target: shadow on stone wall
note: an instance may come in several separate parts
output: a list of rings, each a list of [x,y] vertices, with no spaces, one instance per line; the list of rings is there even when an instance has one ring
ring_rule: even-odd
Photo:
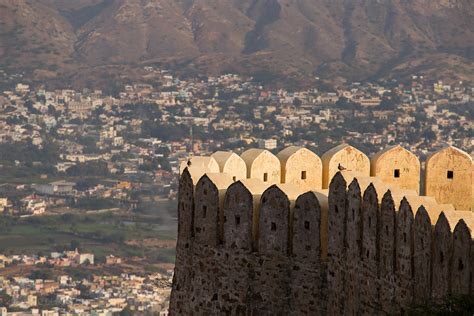
[[[413,210],[407,199],[403,198],[397,207],[390,191],[379,193],[371,183],[362,193],[357,178],[348,185],[340,172],[331,179],[328,196],[320,192],[301,193],[283,185],[273,185],[267,188],[247,179],[236,182],[204,176],[194,185],[190,173],[186,170],[181,174],[178,203],[179,215],[177,257],[170,308],[171,315],[237,315],[364,314],[380,312],[399,314],[413,304],[423,304],[430,301],[440,302],[450,295],[468,294],[474,290],[471,268],[474,257],[471,250],[471,233],[463,218],[451,223],[442,211],[437,218],[431,218],[423,206]]]

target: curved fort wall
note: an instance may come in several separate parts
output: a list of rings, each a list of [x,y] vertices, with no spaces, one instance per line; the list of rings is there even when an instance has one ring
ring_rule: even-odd
[[[176,264],[170,308],[171,315],[195,315],[223,314],[236,315],[365,314],[381,311],[388,313],[400,313],[411,304],[443,299],[451,294],[467,294],[474,291],[471,263],[474,259],[471,236],[474,220],[471,212],[455,210],[453,206],[437,203],[435,198],[417,196],[415,190],[398,188],[377,178],[349,170],[338,171],[331,180],[328,190],[317,188],[311,190],[296,183],[273,183],[256,170],[258,178],[235,181],[231,174],[207,172],[190,162],[180,178],[178,205],[178,238]],[[465,199],[471,201],[470,195]]]

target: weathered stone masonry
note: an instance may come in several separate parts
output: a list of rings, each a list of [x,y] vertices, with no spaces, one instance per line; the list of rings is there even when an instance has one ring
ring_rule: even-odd
[[[467,294],[473,291],[471,264],[474,260],[471,250],[472,239],[469,227],[463,219],[451,223],[442,211],[436,219],[422,207],[413,210],[407,198],[396,204],[390,192],[377,192],[376,187],[369,185],[362,193],[357,178],[349,184],[340,172],[332,178],[327,196],[319,192],[302,192],[298,194],[279,184],[265,188],[245,180],[231,183],[232,176],[205,176],[196,180],[186,169],[181,176],[178,201],[179,221],[176,265],[170,307],[170,315],[303,315],[399,313],[407,308],[410,304],[442,299],[450,294]]]

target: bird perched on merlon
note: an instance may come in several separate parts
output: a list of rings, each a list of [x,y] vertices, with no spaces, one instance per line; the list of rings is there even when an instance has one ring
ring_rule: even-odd
[[[345,166],[344,168],[339,162],[338,166],[338,170],[341,171],[346,170]]]

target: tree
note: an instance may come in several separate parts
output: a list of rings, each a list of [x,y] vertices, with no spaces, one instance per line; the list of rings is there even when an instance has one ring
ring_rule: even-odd
[[[79,198],[75,204],[73,206],[80,209],[91,210],[97,210],[110,208],[115,207],[115,205],[113,201],[109,199],[99,198],[95,198],[91,197],[89,198],[85,197],[83,198]],[[75,222],[72,224],[76,224]]]
[[[118,314],[121,316],[132,316],[133,314],[133,313],[128,305]]]
[[[351,101],[348,99],[344,97],[341,97],[336,103],[336,107],[342,109],[346,109],[350,110],[359,109],[360,107],[360,105]]]
[[[66,223],[72,223],[75,218],[74,214],[68,213],[64,213],[66,214],[61,215],[61,220]]]
[[[302,101],[298,98],[294,98],[293,101],[293,105],[296,107],[300,107],[302,105]]]
[[[142,137],[152,137],[160,139],[164,141],[177,140],[189,137],[189,126],[182,124],[172,124],[168,123],[162,124],[156,124],[156,122],[151,121],[147,120],[142,123]]]
[[[379,106],[379,109],[384,110],[392,110],[396,108],[396,103],[391,99],[384,97],[381,102]]]
[[[12,297],[5,292],[5,290],[1,290],[3,291],[0,291],[0,306],[9,307],[12,303],[13,302]]]
[[[84,153],[88,154],[92,153],[96,153],[98,150],[97,151],[96,141],[97,141],[94,137],[88,136],[86,137],[85,137],[78,139],[78,143],[79,143],[84,146]]]
[[[54,276],[51,270],[45,269],[41,270],[35,270],[30,273],[29,278],[34,280],[39,279],[45,280],[49,280],[54,278]]]
[[[36,97],[38,102],[39,102],[43,104],[47,103],[46,102],[46,98],[45,95],[37,95]]]
[[[92,178],[85,178],[87,179],[82,179],[77,182],[76,185],[76,189],[80,191],[84,191],[89,189],[97,185],[100,182],[96,179]]]
[[[33,163],[31,162],[53,163],[57,163],[59,156],[59,147],[48,139],[45,139],[42,148],[33,145],[31,141],[27,141],[19,143],[12,144],[8,143],[0,144],[0,160],[8,161],[12,161],[17,160],[24,163],[28,162]]]
[[[436,133],[434,132],[430,129],[426,129],[422,134],[423,137],[427,140],[436,140],[437,136],[436,138]]]
[[[67,168],[66,174],[69,176],[88,176],[92,175],[99,176],[107,176],[109,175],[109,171],[107,167],[107,163],[102,161],[90,161],[84,163],[75,165],[68,169]]]

